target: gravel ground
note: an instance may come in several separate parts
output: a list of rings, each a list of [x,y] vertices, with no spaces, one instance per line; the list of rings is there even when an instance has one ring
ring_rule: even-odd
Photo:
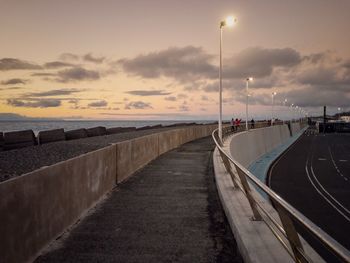
[[[68,141],[64,141],[46,144],[38,146],[34,146],[7,151],[0,152],[0,182],[5,181],[12,178],[35,170],[45,166],[49,166],[54,164],[80,155],[89,152],[108,146],[109,144],[131,139],[138,137],[172,129],[177,129],[181,127],[164,128],[145,130],[122,133],[104,136],[100,136],[81,139]]]

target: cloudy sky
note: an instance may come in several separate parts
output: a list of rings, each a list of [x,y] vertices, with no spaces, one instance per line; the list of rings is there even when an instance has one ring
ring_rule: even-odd
[[[277,112],[280,117],[289,117],[293,113],[281,103],[287,98],[288,102],[305,108],[312,114],[320,114],[322,106],[326,104],[333,113],[340,107],[344,110],[350,110],[350,14],[350,0],[263,0],[222,0],[218,1],[200,0],[173,1],[163,0],[99,0],[0,0],[0,113],[14,113],[32,117],[88,118],[97,119],[217,119],[218,104],[219,22],[232,13],[239,20],[234,28],[223,28],[223,59],[224,113],[227,118],[231,116],[244,117],[246,96],[245,80],[249,75],[255,78],[249,89],[250,113],[255,118],[267,118],[271,116],[271,93],[277,92],[275,99]]]

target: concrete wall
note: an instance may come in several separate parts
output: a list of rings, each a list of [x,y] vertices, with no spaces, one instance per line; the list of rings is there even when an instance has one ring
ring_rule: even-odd
[[[302,127],[300,123],[298,122],[295,122],[291,123],[291,128],[292,136],[293,136],[299,132],[304,126]]]
[[[48,167],[43,168],[0,184],[0,261],[8,263],[29,261],[35,258],[36,254],[52,240],[62,233],[66,228],[75,222],[84,212],[98,201],[104,194],[112,189],[115,184],[116,165],[115,161],[116,155],[115,145],[104,148]]]
[[[189,141],[210,135],[217,125],[196,125],[169,131],[165,131],[154,134],[115,144],[48,167],[43,168],[10,180],[0,183],[0,262],[10,263],[15,262],[27,262],[33,260],[52,240],[56,238],[68,227],[79,219],[86,211],[115,186],[117,182],[121,182],[129,177],[136,171],[160,155]]]
[[[218,125],[198,125],[179,129],[161,132],[154,134],[141,137],[131,140],[121,142],[116,144],[116,160],[117,166],[116,182],[119,183],[127,179],[135,172],[162,154],[175,148],[187,142],[210,135],[217,126]]]
[[[287,125],[278,125],[249,131],[236,134],[232,139],[229,146],[231,155],[240,163],[247,168],[250,164],[261,156],[267,153],[280,144],[285,140],[290,137],[290,133]]]

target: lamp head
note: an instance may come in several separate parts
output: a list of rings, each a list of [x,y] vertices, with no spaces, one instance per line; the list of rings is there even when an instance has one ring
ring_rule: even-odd
[[[237,19],[232,16],[228,16],[225,20],[220,23],[220,27],[227,26],[231,27],[235,25],[237,23]]]
[[[249,77],[245,80],[248,81],[253,81],[253,77]]]

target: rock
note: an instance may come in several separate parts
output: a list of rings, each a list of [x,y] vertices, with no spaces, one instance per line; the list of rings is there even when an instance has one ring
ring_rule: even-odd
[[[66,138],[64,131],[64,129],[53,129],[55,130],[40,131],[38,134],[38,142],[39,144],[43,144],[51,142],[60,141],[64,141]]]
[[[65,132],[66,140],[73,140],[77,139],[84,138],[88,137],[86,129],[81,128],[83,129],[79,129],[67,131]]]
[[[99,126],[98,127],[94,127],[92,128],[86,129],[88,137],[100,136],[108,134],[107,133],[107,129],[105,127]]]
[[[6,132],[3,135],[4,142],[3,149],[8,150],[20,148],[30,146],[32,146],[36,144],[36,139],[33,131],[31,130],[26,130],[22,131]]]

